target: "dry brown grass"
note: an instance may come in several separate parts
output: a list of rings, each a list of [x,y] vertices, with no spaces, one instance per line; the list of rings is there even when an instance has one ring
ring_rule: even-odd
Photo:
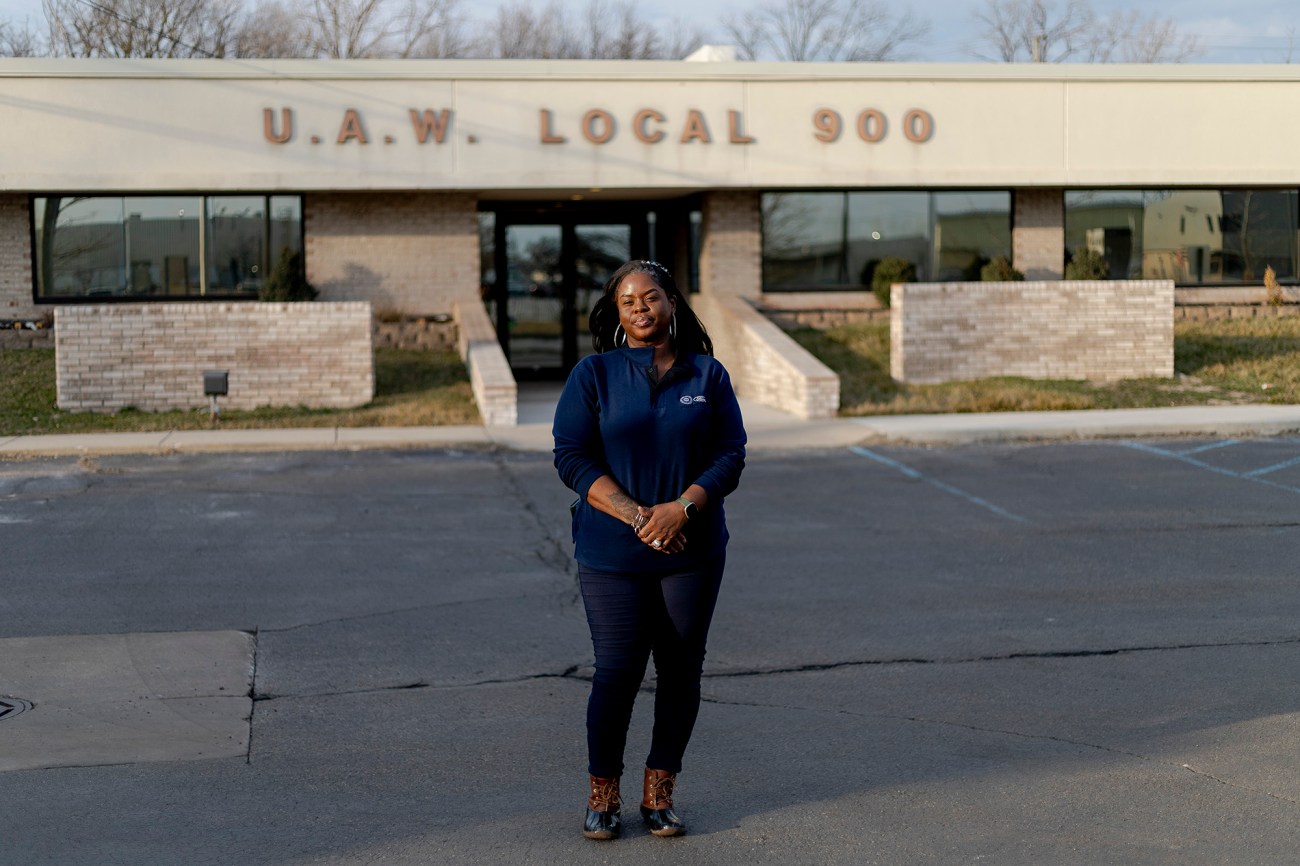
[[[1267,318],[1178,323],[1175,328],[1175,379],[1131,379],[1115,383],[1002,378],[932,385],[904,385],[889,377],[889,337],[887,324],[848,326],[826,330],[800,329],[791,335],[841,375],[841,415],[855,415],[1127,408],[1257,402],[1300,403],[1300,317]]]
[[[376,396],[371,403],[357,409],[333,410],[298,408],[267,408],[250,411],[222,411],[220,428],[413,426],[481,423],[463,364],[455,352],[434,352],[394,349],[375,350]],[[57,410],[53,350],[23,350],[0,350],[0,435],[121,431],[150,431],[204,429],[211,427],[207,410],[162,412],[120,411],[112,414],[70,413]]]

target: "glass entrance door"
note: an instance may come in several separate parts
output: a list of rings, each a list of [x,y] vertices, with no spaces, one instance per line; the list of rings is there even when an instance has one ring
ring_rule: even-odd
[[[632,227],[628,224],[578,225],[574,227],[575,249],[574,265],[576,293],[574,315],[577,349],[573,357],[573,362],[593,352],[588,324],[591,311],[602,292],[605,284],[616,269],[632,257]]]
[[[588,327],[589,314],[610,275],[624,262],[643,250],[646,231],[638,223],[575,213],[545,215],[500,211],[491,216],[492,225],[483,224],[484,299],[517,379],[562,378],[584,356],[592,352]]]
[[[507,316],[511,365],[534,371],[562,367],[565,351],[564,328],[568,295],[562,259],[563,229],[560,225],[508,225],[504,227],[506,297],[503,311]]]

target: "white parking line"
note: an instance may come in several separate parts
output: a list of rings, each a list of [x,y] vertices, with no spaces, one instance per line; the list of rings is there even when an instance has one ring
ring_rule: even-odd
[[[1184,455],[1191,455],[1220,448],[1232,446],[1240,444],[1240,440],[1230,439],[1199,446],[1178,452]]]
[[[1202,469],[1236,479],[1253,482],[1295,493],[1300,493],[1300,488],[1271,481],[1256,474],[1259,471],[1243,473],[1217,466],[1189,457],[1182,453],[1156,447],[1139,442],[1129,441],[1119,441],[1114,444],[1140,451],[1177,460]]]
[[[1004,518],[1023,523],[1030,523],[1028,519],[1008,511],[981,498],[973,495],[954,486],[930,477],[907,465],[861,446],[854,446],[849,449],[854,453],[895,469],[907,477],[922,481],[943,491],[986,509]]]
[[[1300,455],[1288,460],[1266,467],[1250,471],[1244,474],[1253,477],[1268,474],[1272,472],[1300,464]]]

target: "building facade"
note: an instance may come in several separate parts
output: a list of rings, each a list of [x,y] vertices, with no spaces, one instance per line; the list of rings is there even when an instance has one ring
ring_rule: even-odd
[[[1173,279],[1182,292],[1257,286],[1270,266],[1283,283],[1297,280],[1300,225],[1300,117],[1280,110],[1300,88],[1295,67],[845,64],[529,61],[242,61],[0,60],[0,321],[36,318],[62,304],[253,299],[288,269],[301,266],[324,300],[365,300],[382,316],[437,316],[481,308],[516,377],[562,375],[586,350],[585,317],[608,272],[629,257],[661,260],[712,309],[746,299],[783,307],[870,303],[867,289],[880,262],[902,258],[922,281],[978,280],[980,265],[1004,255],[1031,279],[1057,279],[1080,248],[1102,254],[1114,279]]]

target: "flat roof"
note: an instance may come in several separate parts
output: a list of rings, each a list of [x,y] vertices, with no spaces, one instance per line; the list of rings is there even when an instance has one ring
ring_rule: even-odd
[[[842,63],[561,60],[459,60],[140,59],[0,58],[0,78],[246,79],[435,80],[549,79],[562,80],[804,81],[817,80],[940,81],[1179,82],[1300,82],[1300,64],[1101,64],[967,63]]]

